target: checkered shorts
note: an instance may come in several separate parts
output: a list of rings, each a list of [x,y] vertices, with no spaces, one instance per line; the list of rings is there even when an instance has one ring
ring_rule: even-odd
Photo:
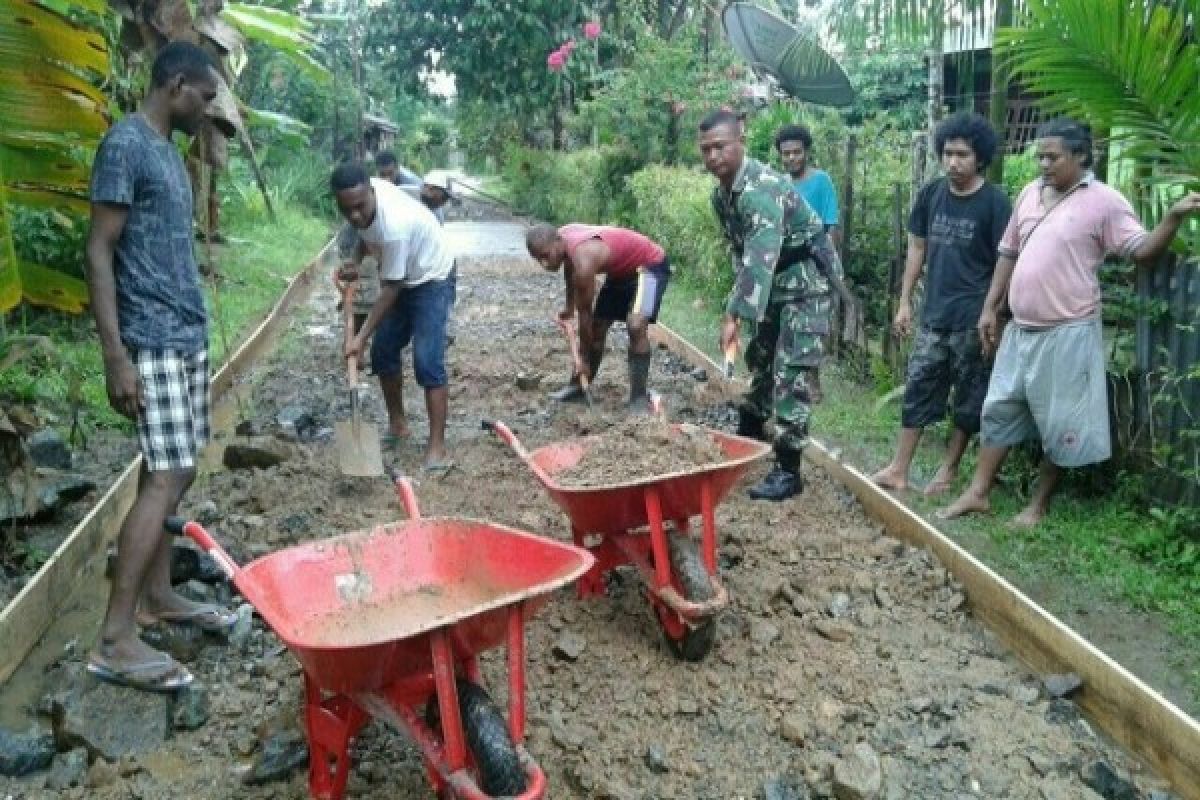
[[[195,467],[197,454],[210,438],[210,412],[208,358],[206,350],[187,355],[171,350],[142,350],[135,353],[134,362],[141,380],[145,407],[136,420],[141,450],[149,471],[185,470]]]

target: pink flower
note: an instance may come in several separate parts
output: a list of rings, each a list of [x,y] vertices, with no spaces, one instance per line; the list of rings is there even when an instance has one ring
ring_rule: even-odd
[[[596,40],[601,34],[602,28],[599,22],[586,22],[583,27],[585,37],[590,40]]]
[[[560,50],[556,50],[548,55],[547,60],[547,66],[550,71],[559,72],[564,68],[566,60],[566,54]]]

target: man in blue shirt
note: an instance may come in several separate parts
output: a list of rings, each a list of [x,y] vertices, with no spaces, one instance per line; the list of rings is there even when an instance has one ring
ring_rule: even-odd
[[[826,232],[840,250],[841,241],[839,208],[836,190],[828,173],[811,165],[809,161],[813,141],[810,131],[803,126],[789,125],[778,130],[775,141],[782,162],[792,179],[796,190],[814,210],[824,225]]]
[[[797,194],[803,198],[819,217],[835,248],[841,250],[841,237],[839,225],[839,210],[836,190],[828,174],[823,170],[813,167],[809,162],[813,141],[811,133],[806,127],[797,125],[786,125],[778,131],[775,141],[782,163],[792,179]],[[819,403],[823,397],[819,377],[819,367],[812,367],[807,370],[810,387],[810,396],[813,403]],[[839,286],[839,294],[844,294]]]

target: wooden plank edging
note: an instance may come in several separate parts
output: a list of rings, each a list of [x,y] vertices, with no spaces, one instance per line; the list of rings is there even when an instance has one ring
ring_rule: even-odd
[[[0,685],[7,681],[50,626],[81,580],[97,578],[96,572],[102,572],[99,556],[115,537],[134,499],[142,460],[139,453],[128,465],[100,499],[0,614]],[[292,305],[312,286],[315,275],[336,243],[331,240],[288,284],[283,293],[253,332],[248,335],[212,378],[212,399],[217,401],[249,367],[269,343]]]
[[[1113,739],[1145,761],[1184,800],[1200,800],[1200,724],[930,524],[880,488],[856,468],[841,462],[826,446],[812,438],[804,456],[854,493],[870,518],[882,524],[890,535],[932,552],[963,586],[973,613],[1003,640],[1025,664],[1037,673],[1076,672],[1084,681],[1082,690],[1073,697],[1083,712]],[[651,339],[708,373],[708,378],[728,400],[736,399],[746,388],[744,381],[726,380],[717,364],[698,348],[664,325],[651,326]]]

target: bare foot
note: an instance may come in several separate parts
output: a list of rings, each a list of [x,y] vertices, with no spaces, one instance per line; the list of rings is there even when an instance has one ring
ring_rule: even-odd
[[[871,479],[876,485],[886,489],[901,491],[907,490],[909,487],[907,475],[901,474],[894,466],[890,465],[871,476]]]
[[[942,494],[949,490],[957,476],[957,472],[942,465],[935,475],[923,491],[923,493],[926,497],[930,497]]]
[[[390,423],[388,433],[393,437],[397,439],[407,439],[411,437],[411,431],[405,422],[400,422],[398,423]]]
[[[986,494],[981,494],[969,487],[958,499],[945,508],[934,513],[938,519],[948,520],[974,513],[985,513],[990,511],[990,503]]]
[[[1038,506],[1030,505],[1012,519],[1009,523],[1009,527],[1016,529],[1031,529],[1039,525],[1046,513],[1046,509]]]

